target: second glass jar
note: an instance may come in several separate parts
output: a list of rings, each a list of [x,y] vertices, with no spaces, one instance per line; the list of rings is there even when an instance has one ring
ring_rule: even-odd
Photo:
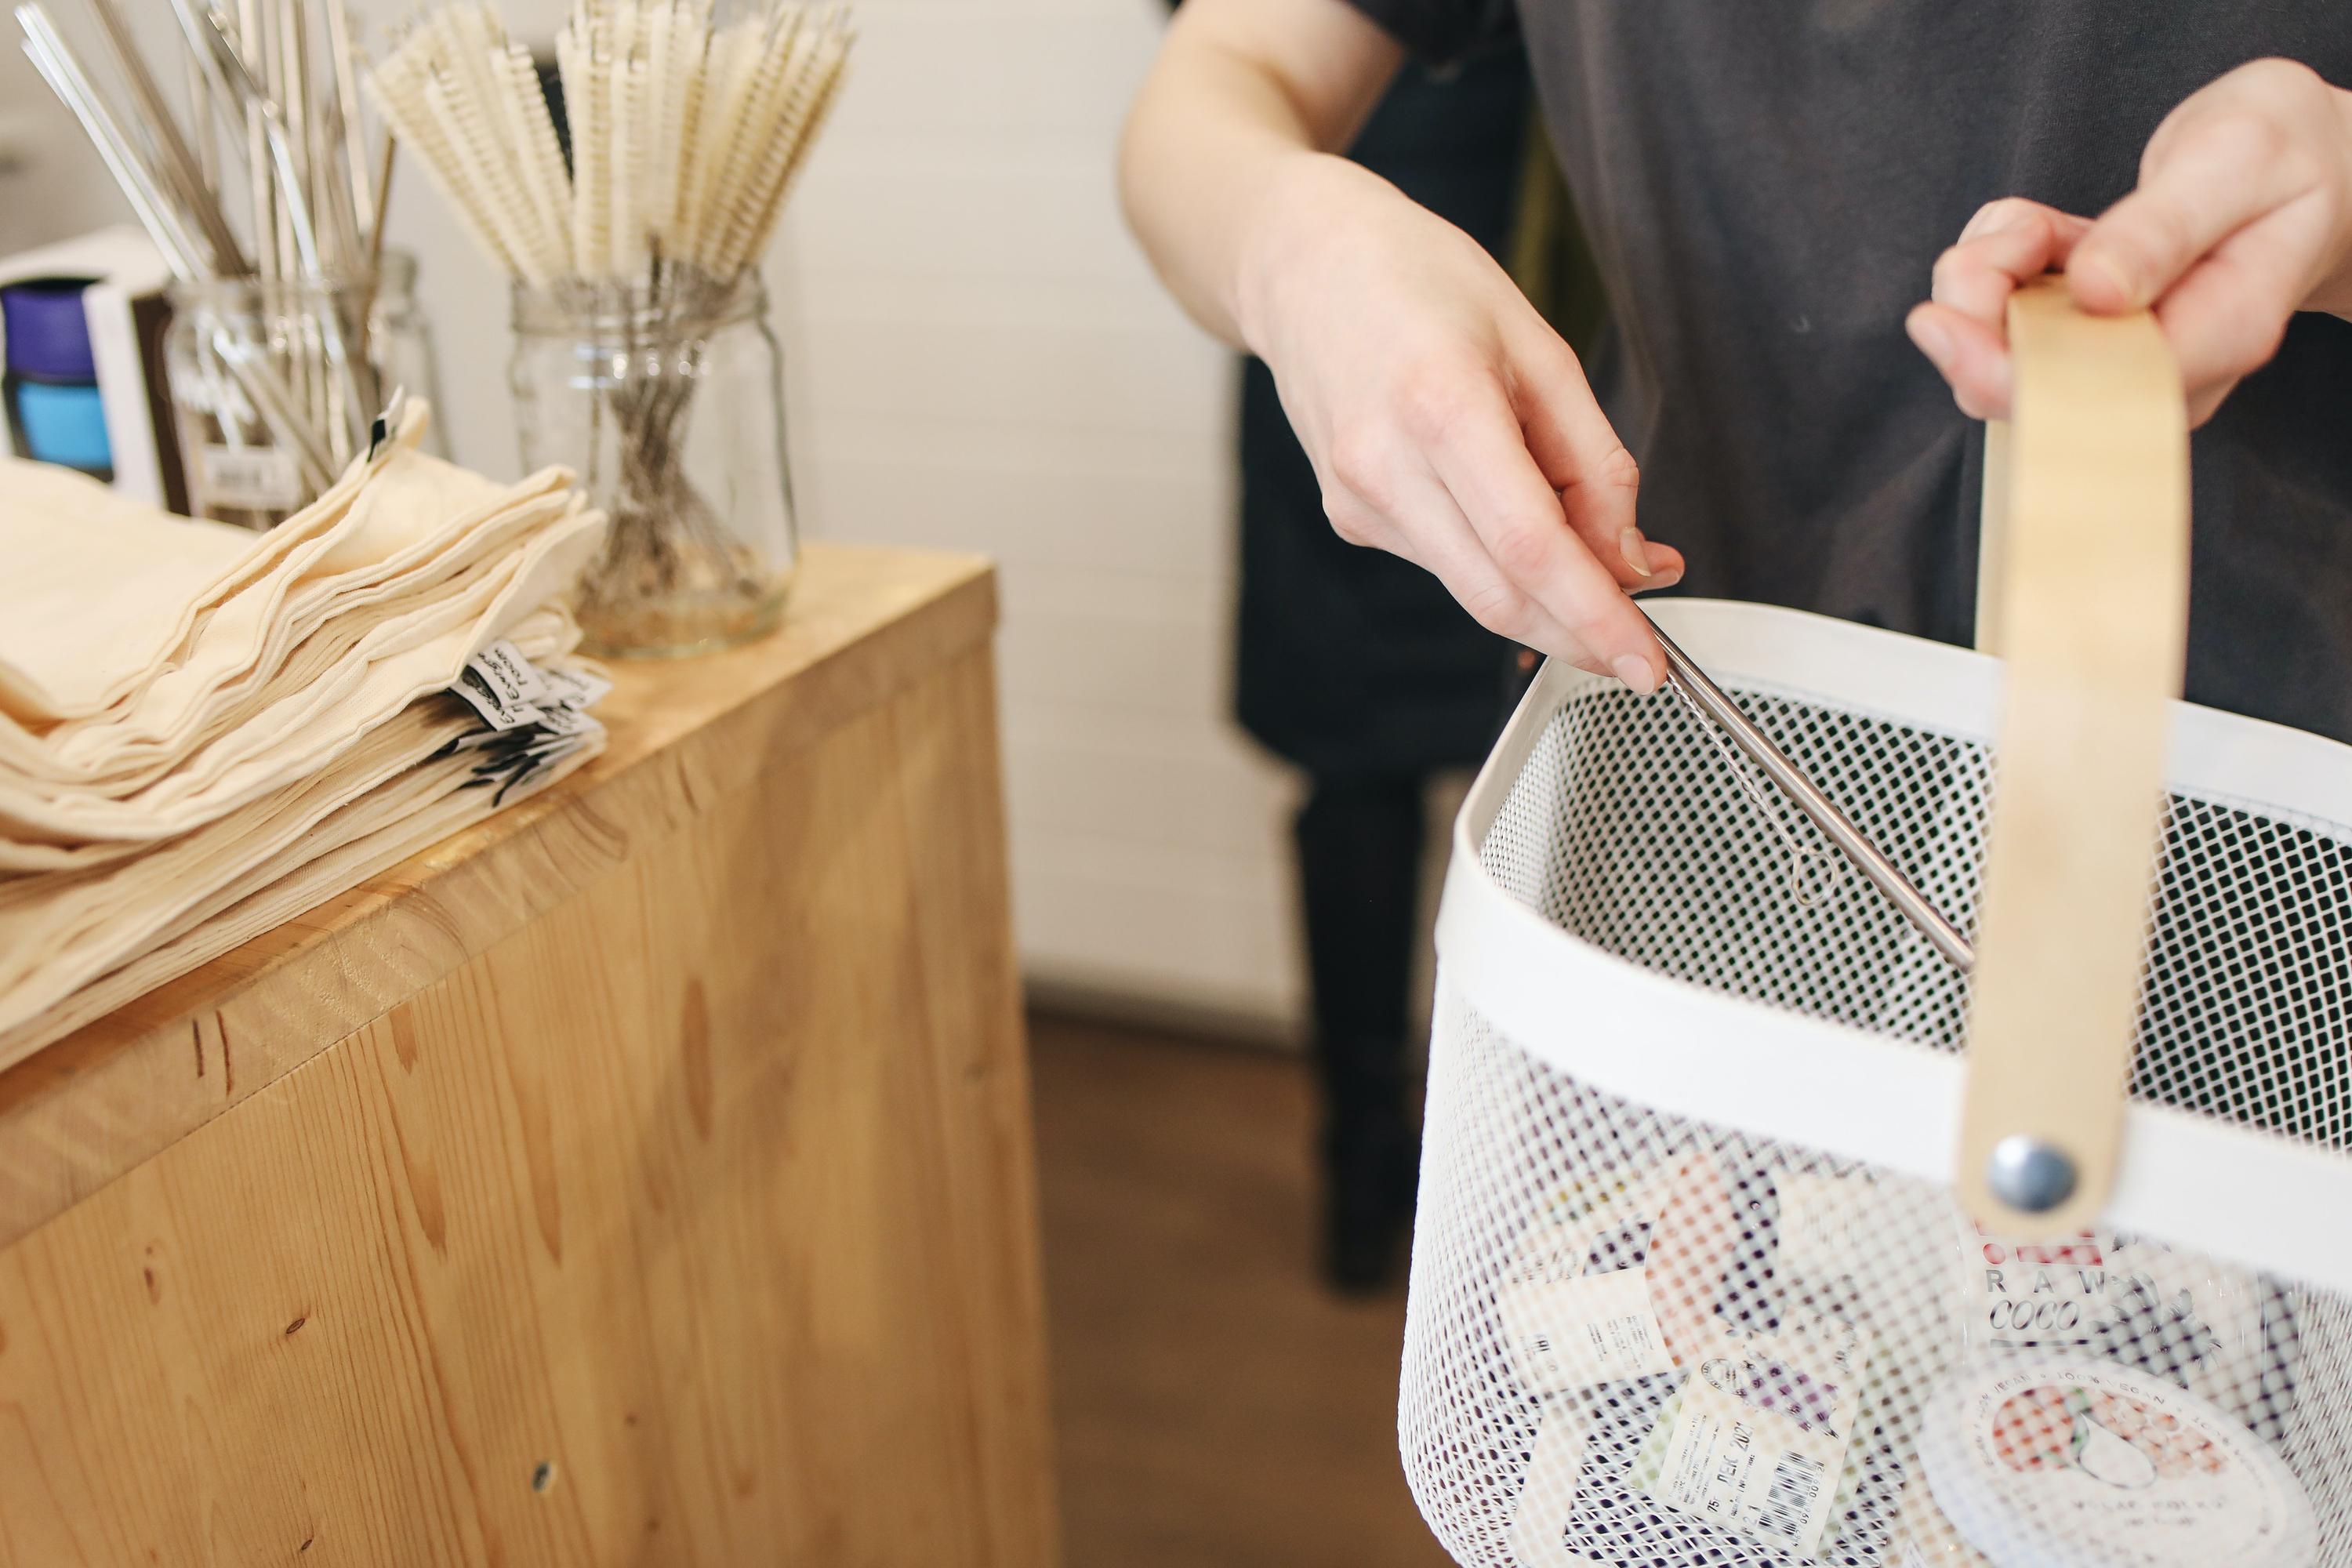
[[[763,633],[778,622],[796,560],[796,536],[785,450],[780,351],[766,321],[766,298],[755,273],[729,281],[669,278],[657,285],[564,286],[543,291],[518,284],[513,296],[514,353],[509,368],[525,467],[567,466],[609,521],[604,547],[584,574],[574,605],[589,651],[617,657],[675,657],[730,646]]]

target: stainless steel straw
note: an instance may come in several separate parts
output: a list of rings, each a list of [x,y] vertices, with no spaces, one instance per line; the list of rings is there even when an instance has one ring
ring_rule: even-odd
[[[1652,627],[1668,662],[1668,681],[1733,742],[1874,886],[1882,891],[1945,958],[1965,973],[1974,970],[1973,946],[1914,883],[1759,727],[1652,621]]]
[[[351,286],[372,300],[381,234],[382,169],[371,178],[359,101],[352,20],[335,0],[169,0],[185,43],[191,123],[184,128],[142,50],[124,0],[77,0],[96,22],[127,99],[111,100],[39,0],[16,5],[27,56],[81,124],[177,279],[189,284],[252,281],[272,326],[263,331],[215,319],[201,331],[277,444],[291,451],[310,489],[323,488],[358,447],[378,397],[364,309],[354,312],[334,291]],[[314,66],[310,12],[323,5],[331,68],[323,79]],[[232,223],[231,174],[242,183],[251,233],[242,238]],[[276,301],[278,286],[299,282],[321,302],[285,307]],[[242,446],[243,434],[225,426],[223,438]]]

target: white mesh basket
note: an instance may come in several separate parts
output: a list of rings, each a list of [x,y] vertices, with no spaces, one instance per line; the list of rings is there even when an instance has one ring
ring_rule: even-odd
[[[1400,1415],[1402,1456],[1425,1517],[1462,1564],[1950,1564],[1974,1568],[2274,1568],[2352,1563],[2352,749],[2254,721],[2176,705],[2166,819],[2120,1166],[2098,1223],[2065,1242],[2024,1247],[1975,1227],[1954,1194],[1970,985],[1863,879],[1790,854],[1819,840],[1800,816],[1732,788],[1717,740],[1685,707],[1552,664],[1538,679],[1462,810],[1439,927],[1440,974]],[[1965,929],[1976,916],[2002,667],[1985,656],[1786,611],[1688,600],[1657,606],[1659,623]]]
[[[1531,691],[1461,814],[1440,924],[1440,977],[1399,1436],[1422,1510],[1462,1563],[2352,1563],[2352,750],[2251,721],[2181,707],[2125,1162],[2105,1226],[2042,1265],[2007,1265],[1999,1285],[1950,1189],[1968,984],[1858,876],[1835,877],[1800,899],[1781,831],[1812,835],[1792,812],[1768,826],[1690,710],[1552,665]],[[1757,605],[1675,601],[1657,621],[1965,927],[1974,910],[2000,665],[1968,652]],[[2079,1369],[2077,1390],[2028,1384],[2005,1425],[2045,1415],[2051,1441],[2095,1446],[2123,1422],[2181,1419],[2151,1457],[2168,1473],[2103,1499],[2061,1464],[1992,1499],[1969,1428],[1921,1460],[1924,1424],[1969,1418],[1973,1384]],[[2002,1430],[1992,1458],[2039,1458],[2035,1433]],[[1744,1421],[1757,1468],[1726,1479]]]

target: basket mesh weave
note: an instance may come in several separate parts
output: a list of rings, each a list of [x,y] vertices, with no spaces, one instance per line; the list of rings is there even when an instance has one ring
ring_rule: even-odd
[[[1506,1038],[1442,973],[1400,1415],[1402,1457],[1425,1517],[1461,1563],[2127,1565],[2352,1563],[2352,1302],[2132,1237],[2095,1231],[2059,1251],[2022,1252],[1968,1229],[1948,1188],[1625,1102],[1551,1067]],[[1790,847],[1821,842],[1793,811],[1764,823],[1701,721],[1675,704],[1596,682],[1576,689],[1549,721],[1479,848],[1484,870],[1509,894],[1581,942],[1689,984],[1952,1052],[1963,1047],[1967,985],[1866,882]],[[2337,1150],[2352,1127],[2352,963],[2346,831],[2233,800],[2170,800],[2133,1094]],[[1972,925],[1993,764],[1985,745],[1748,682],[1731,682],[1745,710],[1964,928]]]

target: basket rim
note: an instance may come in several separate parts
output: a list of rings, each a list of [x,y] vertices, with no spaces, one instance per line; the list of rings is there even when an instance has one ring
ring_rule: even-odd
[[[1699,986],[1624,960],[1559,927],[1515,898],[1484,868],[1479,848],[1551,718],[1570,697],[1605,680],[1553,659],[1542,668],[1473,784],[1457,816],[1438,923],[1440,1040],[1454,998],[1474,1007],[1520,1049],[1600,1089],[1662,1110],[1951,1185],[1960,1127],[1966,1058]],[[2104,1223],[2311,1284],[2352,1292],[2352,1226],[2313,1226],[2308,1215],[2352,1209],[2352,1156],[2200,1113],[2134,1101],[2127,1109],[2123,1156]],[[1717,679],[1829,703],[1919,729],[1989,743],[1998,724],[2001,663],[1972,651],[1798,611],[1723,601],[1674,598],[1644,606]],[[2250,807],[2352,843],[2352,747],[2263,721],[2178,702],[2168,780],[2176,794]]]

